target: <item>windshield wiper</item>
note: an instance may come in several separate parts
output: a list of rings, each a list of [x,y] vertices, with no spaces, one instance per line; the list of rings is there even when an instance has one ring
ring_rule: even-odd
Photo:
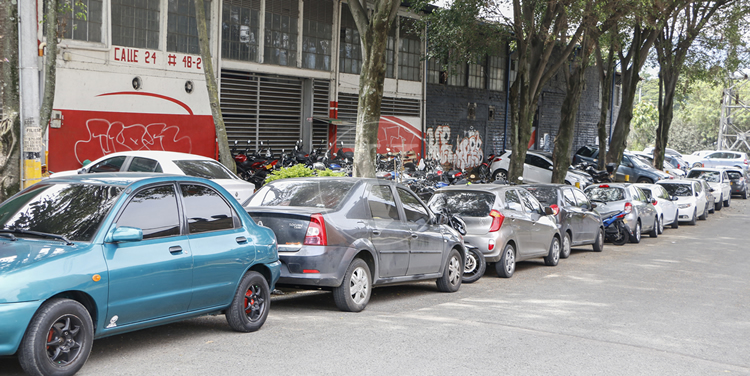
[[[32,231],[20,229],[13,229],[8,228],[4,229],[0,229],[0,233],[4,233],[9,235],[16,234],[21,234],[30,235],[55,239],[64,241],[66,245],[74,245],[74,243],[67,239],[65,236],[61,235],[42,232]]]
[[[0,236],[4,236],[9,238],[11,241],[15,241],[18,239],[11,233],[0,233]]]

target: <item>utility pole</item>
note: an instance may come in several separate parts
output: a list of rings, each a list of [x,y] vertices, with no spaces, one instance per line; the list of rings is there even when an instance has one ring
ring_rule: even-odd
[[[21,100],[21,149],[23,161],[22,172],[22,185],[24,189],[41,179],[41,155],[43,148],[39,118],[39,71],[38,67],[37,10],[36,1],[19,1],[18,11],[19,27],[19,85]]]

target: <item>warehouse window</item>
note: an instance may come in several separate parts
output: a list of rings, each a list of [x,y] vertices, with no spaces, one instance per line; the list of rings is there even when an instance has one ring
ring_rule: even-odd
[[[225,0],[223,5],[222,24],[222,57],[229,59],[247,61],[258,61],[260,10],[260,0]]]
[[[329,0],[305,0],[303,23],[303,38],[302,55],[303,68],[331,71],[331,51],[333,19],[333,2]]]
[[[343,73],[360,74],[362,63],[362,56],[360,36],[353,17],[348,6],[349,5],[343,4],[341,10],[340,43],[340,65],[339,69]]]
[[[413,31],[414,25],[414,21],[410,19],[402,18],[400,24],[399,57],[399,79],[415,81],[421,81],[421,41],[419,35]]]
[[[112,0],[111,8],[112,26],[112,43],[115,45],[138,48],[159,49],[160,0],[143,0],[139,1],[125,0]]]
[[[61,16],[59,29],[64,38],[92,42],[102,42],[102,23],[103,9],[102,0],[79,0],[83,7],[77,5]],[[85,17],[78,16],[85,13]],[[75,0],[62,0],[70,2]]]
[[[484,59],[482,59],[476,64],[472,63],[468,64],[468,86],[472,88],[485,89],[485,74]]]
[[[167,50],[171,52],[178,52],[192,54],[200,54],[195,8],[193,0],[168,0],[168,21]],[[211,3],[209,0],[205,0],[205,9],[207,26],[210,25],[210,11]],[[210,26],[208,29],[210,34]]]
[[[268,0],[266,4],[264,38],[265,36],[264,59],[264,63],[286,66],[292,66],[296,68],[297,64],[298,8],[299,4],[297,0]]]
[[[505,91],[505,60],[503,57],[493,56],[489,57],[488,66],[488,89],[496,91]]]

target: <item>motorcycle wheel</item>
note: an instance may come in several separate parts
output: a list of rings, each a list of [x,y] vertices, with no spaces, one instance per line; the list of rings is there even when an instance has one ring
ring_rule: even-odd
[[[462,283],[472,283],[476,281],[481,278],[484,274],[486,269],[486,262],[482,252],[475,248],[469,248],[467,251],[467,255],[463,273],[462,278]]]
[[[618,232],[617,236],[613,238],[613,244],[619,246],[621,246],[628,242],[629,238],[629,236],[628,232],[623,223],[618,221],[615,225],[618,231]]]

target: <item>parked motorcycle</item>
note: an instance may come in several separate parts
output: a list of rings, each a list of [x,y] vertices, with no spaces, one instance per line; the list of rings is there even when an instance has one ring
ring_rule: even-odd
[[[602,222],[605,227],[605,240],[610,241],[615,245],[620,246],[625,244],[629,238],[629,231],[623,220],[627,213],[624,211],[613,214],[602,219]]]
[[[466,243],[465,245],[467,252],[466,259],[464,263],[464,271],[462,277],[462,282],[467,283],[473,283],[483,276],[486,270],[486,261],[483,255],[479,249]],[[448,224],[463,236],[466,234],[466,224],[460,217],[453,215],[449,209],[444,207],[438,214],[438,221],[441,223]]]

